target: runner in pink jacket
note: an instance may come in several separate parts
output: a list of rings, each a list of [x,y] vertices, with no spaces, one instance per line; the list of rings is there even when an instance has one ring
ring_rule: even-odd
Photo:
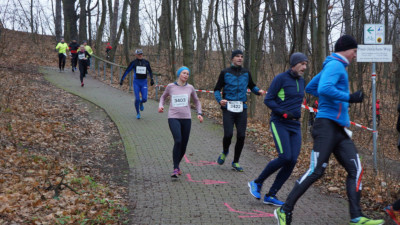
[[[178,69],[177,73],[178,81],[169,84],[160,99],[158,111],[159,113],[163,113],[165,99],[170,95],[170,104],[168,114],[168,121],[171,132],[174,139],[173,156],[174,169],[171,177],[176,178],[182,174],[179,165],[186,151],[187,145],[189,139],[191,127],[191,117],[190,100],[193,98],[197,111],[197,117],[201,123],[203,119],[202,115],[201,104],[198,98],[195,90],[193,86],[187,83],[190,73],[190,69],[184,66]]]

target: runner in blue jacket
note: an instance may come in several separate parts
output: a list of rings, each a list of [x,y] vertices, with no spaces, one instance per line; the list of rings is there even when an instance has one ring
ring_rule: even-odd
[[[249,88],[254,94],[259,95],[266,93],[257,87],[253,81],[250,72],[246,69],[242,67],[243,59],[243,52],[239,50],[232,51],[231,59],[232,63],[230,67],[223,70],[221,72],[214,90],[214,93],[216,100],[221,106],[223,117],[224,136],[223,139],[223,151],[219,156],[217,161],[220,165],[224,164],[226,157],[229,152],[229,148],[233,134],[233,129],[236,125],[237,133],[237,139],[236,141],[234,158],[232,164],[233,169],[239,172],[243,172],[243,168],[239,164],[239,159],[244,145],[245,135],[247,124],[247,89]],[[220,94],[223,89],[223,95]]]
[[[269,191],[264,197],[264,203],[279,206],[283,205],[283,202],[277,199],[276,195],[286,181],[290,176],[296,164],[300,152],[301,144],[301,132],[299,120],[301,116],[301,106],[304,96],[304,90],[305,82],[302,76],[308,64],[308,58],[302,53],[298,52],[291,55],[290,60],[291,68],[287,71],[276,76],[273,80],[266,95],[264,102],[272,111],[270,123],[271,129],[278,154],[279,157],[269,162],[257,179],[248,183],[250,189],[250,193],[257,199],[261,198],[260,192],[264,181],[272,174],[279,170],[274,182]]]
[[[147,60],[143,59],[143,52],[141,49],[137,49],[135,52],[136,59],[130,63],[128,67],[121,78],[120,84],[121,86],[125,78],[129,73],[132,69],[134,72],[134,78],[133,85],[135,96],[135,107],[137,114],[137,119],[141,119],[140,111],[143,111],[144,109],[143,103],[147,102],[148,89],[147,80],[147,74],[149,74],[151,79],[150,85],[154,85],[153,75],[151,69],[150,64]],[[142,97],[140,99],[140,92]]]
[[[313,150],[311,153],[310,168],[302,177],[297,180],[294,187],[287,198],[283,206],[275,210],[274,214],[278,220],[278,224],[283,225],[291,224],[292,218],[292,212],[297,201],[313,183],[319,179],[324,173],[329,161],[330,155],[333,154],[337,160],[345,169],[348,174],[346,181],[346,187],[349,204],[350,218],[351,218],[350,225],[356,225],[360,224],[369,225],[374,225],[383,224],[384,220],[373,220],[366,217],[362,214],[360,206],[360,200],[362,187],[361,180],[363,171],[357,150],[351,138],[351,131],[346,129],[350,124],[348,109],[349,103],[359,103],[363,101],[363,91],[358,91],[352,94],[349,93],[349,85],[348,74],[346,70],[347,65],[356,58],[357,52],[357,42],[352,36],[344,35],[338,39],[335,45],[335,53],[325,59],[323,70],[316,76],[312,80],[306,87],[306,92],[319,97],[319,110],[313,127],[312,136],[314,140]],[[327,220],[327,224],[331,223]]]

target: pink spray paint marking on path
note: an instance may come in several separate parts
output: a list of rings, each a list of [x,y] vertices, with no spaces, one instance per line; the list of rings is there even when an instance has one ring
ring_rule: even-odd
[[[217,162],[203,161],[195,162],[191,162],[186,155],[186,153],[184,156],[186,164],[187,163],[192,164],[196,166],[202,166],[209,165],[213,165],[217,164]]]
[[[264,217],[274,217],[274,214],[269,213],[257,210],[253,210],[254,212],[258,212],[257,213],[247,212],[239,211],[232,208],[228,203],[224,203],[224,204],[228,209],[231,212],[233,212],[241,214],[246,214],[244,215],[240,215],[237,217],[242,218],[247,218]]]
[[[220,184],[229,183],[227,182],[222,181],[210,180],[206,179],[199,181],[193,180],[191,176],[191,174],[187,174],[187,177],[188,181],[192,182],[201,183],[206,184],[204,185],[211,184]]]

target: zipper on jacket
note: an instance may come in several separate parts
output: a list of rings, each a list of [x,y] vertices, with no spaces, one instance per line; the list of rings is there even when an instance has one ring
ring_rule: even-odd
[[[297,92],[299,92],[299,86],[297,78],[296,80],[297,88]]]

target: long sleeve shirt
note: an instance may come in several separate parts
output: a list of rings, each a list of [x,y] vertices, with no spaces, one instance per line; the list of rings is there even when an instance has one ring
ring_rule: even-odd
[[[176,83],[170,83],[166,88],[163,94],[160,99],[159,106],[160,107],[164,106],[165,100],[169,95],[171,98],[170,105],[168,113],[168,118],[187,119],[191,119],[190,101],[192,98],[196,106],[197,111],[198,115],[202,113],[201,103],[200,102],[193,86],[188,84],[181,86]]]

